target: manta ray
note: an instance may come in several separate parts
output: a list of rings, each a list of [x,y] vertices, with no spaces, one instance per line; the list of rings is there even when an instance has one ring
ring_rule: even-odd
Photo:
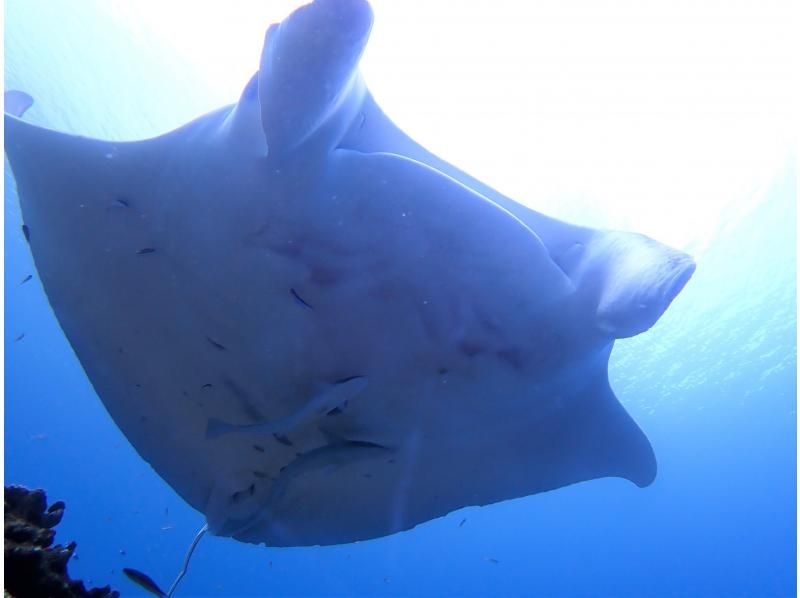
[[[127,142],[97,140],[33,126],[20,118],[31,101],[21,92],[6,93],[5,150],[15,178],[30,249],[52,309],[98,396],[133,446],[190,506],[204,513],[211,533],[270,546],[332,545],[397,533],[469,505],[485,505],[607,476],[624,478],[643,488],[653,481],[657,464],[647,438],[617,400],[608,382],[608,358],[615,340],[648,331],[684,286],[696,268],[690,256],[639,234],[580,227],[542,215],[502,195],[419,146],[390,121],[369,92],[358,67],[374,18],[366,0],[315,0],[268,29],[258,70],[236,102],[156,138]]]

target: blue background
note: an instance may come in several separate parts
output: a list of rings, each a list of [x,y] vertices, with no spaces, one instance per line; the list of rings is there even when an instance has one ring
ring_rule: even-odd
[[[644,491],[622,480],[600,480],[483,508],[468,508],[393,537],[358,544],[322,548],[268,549],[208,536],[200,545],[178,595],[596,595],[795,596],[796,496],[796,173],[789,159],[783,169],[758,195],[746,215],[720,215],[725,224],[699,257],[697,274],[659,324],[646,335],[617,343],[610,370],[612,387],[652,442],[660,464],[657,481]],[[7,163],[5,169],[5,482],[45,488],[51,501],[65,500],[68,508],[57,539],[78,541],[77,557],[70,565],[70,573],[95,585],[110,584],[128,596],[142,593],[120,573],[125,566],[146,571],[166,589],[178,571],[185,550],[204,518],[186,506],[136,453],[114,425],[93,392],[49,308],[21,233],[19,211]],[[160,54],[144,39],[108,22],[110,17],[89,3],[16,2],[6,9],[6,87],[28,90],[38,101],[27,118],[53,128],[116,139],[141,137],[172,126],[211,107],[214,99],[185,91],[201,89],[200,77],[173,56]],[[73,43],[97,50],[97,62],[120,74],[114,81],[66,59]],[[85,103],[78,106],[62,101],[65,85]],[[115,98],[131,96],[109,109],[106,88],[114,86]],[[79,38],[54,34],[66,26],[86,32]],[[19,284],[30,273],[34,280]]]

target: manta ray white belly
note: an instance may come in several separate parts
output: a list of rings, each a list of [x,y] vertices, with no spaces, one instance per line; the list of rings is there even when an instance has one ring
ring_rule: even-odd
[[[694,270],[689,257],[640,236],[579,229],[524,210],[505,198],[494,201],[432,167],[436,159],[417,146],[402,156],[399,138],[379,119],[354,135],[354,126],[371,101],[356,69],[372,23],[368,4],[353,0],[317,0],[270,29],[259,71],[236,106],[217,111],[160,138],[117,144],[38,129],[7,113],[6,151],[12,166],[36,264],[53,309],[100,398],[136,449],[190,504],[206,514],[212,533],[273,545],[334,544],[388,535],[459,508],[523,496],[602,476],[620,476],[644,486],[655,476],[655,460],[647,439],[621,407],[607,384],[607,362],[614,338],[639,333],[655,323]],[[321,43],[305,43],[312,30]]]

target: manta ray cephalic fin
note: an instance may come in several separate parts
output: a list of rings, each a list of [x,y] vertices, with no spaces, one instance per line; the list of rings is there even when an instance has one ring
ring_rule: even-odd
[[[4,112],[19,118],[31,107],[34,102],[33,98],[28,94],[24,92],[16,90],[11,90],[4,92]]]

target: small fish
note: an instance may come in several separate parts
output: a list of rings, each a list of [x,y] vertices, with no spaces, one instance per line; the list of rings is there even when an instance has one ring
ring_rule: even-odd
[[[25,333],[21,333],[20,335],[15,338],[15,342],[21,341],[25,336]]]
[[[465,518],[461,520],[458,527],[463,527],[467,520],[466,518]]]
[[[123,568],[123,573],[132,581],[147,591],[160,598],[166,598],[167,594],[147,575],[137,570],[129,568]]]
[[[122,197],[117,197],[116,199],[115,197],[115,202],[120,205],[125,207],[129,207],[130,203],[126,198]]]
[[[24,284],[32,279],[32,275],[30,274],[29,273],[20,283],[20,285]]]
[[[259,452],[264,453],[265,451],[264,447],[257,445],[254,444],[253,446],[254,450],[258,451]]]
[[[23,224],[21,228],[22,228],[22,232],[26,241],[30,244],[30,228],[25,224]]]
[[[489,557],[491,558],[487,558],[487,561],[493,564],[499,564],[499,560]]]
[[[302,306],[308,309],[312,309],[314,308],[301,297],[300,296],[294,288],[290,288],[290,292],[296,301],[297,302]]]
[[[279,442],[284,445],[287,446],[293,446],[293,444],[290,440],[289,438],[284,435],[277,433],[273,433],[274,438]]]
[[[32,441],[42,441],[47,440],[48,437],[47,434],[41,433],[40,434],[36,434],[30,437],[31,442]]]
[[[212,388],[213,386],[213,384],[209,383],[205,383],[207,384],[203,384],[201,388],[205,389]]]
[[[119,552],[120,555],[125,556],[126,556],[126,551],[124,549],[120,549]],[[136,512],[135,510],[134,512]]]
[[[207,341],[216,348],[220,350],[226,350],[226,347],[220,343],[208,336],[206,336]]]
[[[154,248],[148,247],[146,248],[139,249],[136,253],[138,254],[136,255],[150,254],[155,252],[156,251]]]
[[[174,527],[173,525],[166,525],[161,527],[161,531],[167,531],[175,528]]]

